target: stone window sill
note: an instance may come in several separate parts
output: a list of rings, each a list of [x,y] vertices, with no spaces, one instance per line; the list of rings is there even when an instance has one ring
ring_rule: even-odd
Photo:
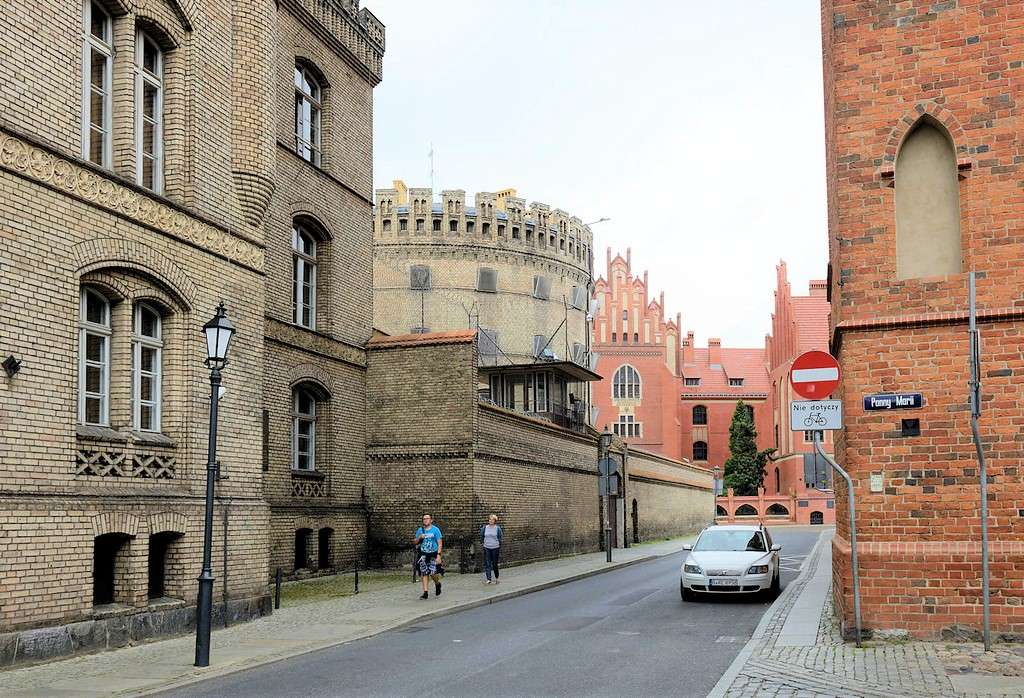
[[[94,606],[91,614],[93,618],[106,618],[133,614],[138,609],[119,603],[109,604]]]
[[[171,448],[176,448],[176,441],[161,433],[134,431],[119,431],[108,427],[77,424],[76,429],[76,435],[79,440],[84,440],[124,444],[130,443]]]
[[[292,469],[291,474],[294,479],[317,480],[321,481],[325,479],[325,474],[317,471],[308,471]]]
[[[162,597],[158,598],[149,599],[148,606],[148,610],[153,611],[161,611],[184,607],[187,605],[184,600],[171,597]]]

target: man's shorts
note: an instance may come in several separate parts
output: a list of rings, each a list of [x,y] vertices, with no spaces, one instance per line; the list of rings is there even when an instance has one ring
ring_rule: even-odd
[[[431,553],[422,553],[418,560],[419,572],[421,576],[428,576],[437,574],[437,567],[436,562],[437,552]]]

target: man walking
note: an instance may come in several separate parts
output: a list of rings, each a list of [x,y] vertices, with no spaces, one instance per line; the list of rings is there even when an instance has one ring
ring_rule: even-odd
[[[416,530],[414,543],[419,546],[420,555],[418,559],[419,572],[421,576],[423,592],[420,599],[428,599],[428,577],[432,578],[435,584],[435,596],[440,596],[442,587],[438,570],[442,563],[443,536],[441,530],[432,524],[432,518],[430,514],[424,514],[422,522],[422,526]]]

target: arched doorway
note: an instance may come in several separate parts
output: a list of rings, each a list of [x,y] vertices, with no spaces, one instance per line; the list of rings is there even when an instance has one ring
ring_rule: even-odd
[[[631,513],[632,523],[632,536],[634,544],[639,543],[639,529],[638,506],[638,501],[634,498],[632,501],[632,509]]]
[[[815,525],[823,525],[823,513],[820,511],[813,511],[810,515],[810,524]]]

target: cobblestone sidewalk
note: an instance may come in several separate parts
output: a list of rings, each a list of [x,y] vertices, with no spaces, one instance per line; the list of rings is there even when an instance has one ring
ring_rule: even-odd
[[[445,578],[442,595],[422,602],[418,582],[325,601],[299,604],[276,611],[270,616],[213,632],[210,668],[198,669],[191,665],[194,657],[194,635],[187,636],[39,665],[0,671],[0,696],[72,696],[84,698],[114,695],[142,695],[173,688],[366,637],[409,624],[536,591],[631,564],[678,552],[691,537],[642,545],[614,552],[615,563],[605,563],[605,553],[593,553],[504,569],[500,586],[482,584],[480,574],[449,575]]]
[[[1024,673],[1024,649],[1019,645],[996,645],[996,652],[984,654],[976,643],[865,641],[860,649],[842,640],[832,605],[830,589],[831,574],[814,574],[822,566],[831,569],[831,534],[823,534],[799,578],[788,586],[783,595],[765,616],[751,640],[708,698],[800,697],[823,696],[840,698],[865,697],[892,698],[899,696],[1024,696],[1024,680],[1016,676]],[[816,640],[812,646],[789,646],[782,636],[787,619],[803,596],[821,594],[816,585],[826,585]]]

